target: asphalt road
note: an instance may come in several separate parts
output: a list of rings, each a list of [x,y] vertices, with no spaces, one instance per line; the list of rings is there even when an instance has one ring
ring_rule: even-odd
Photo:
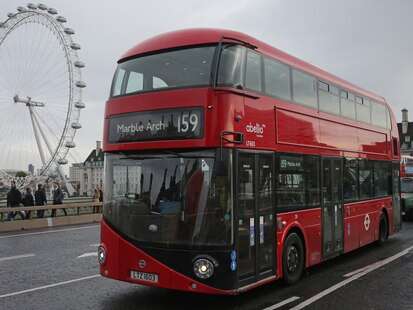
[[[15,234],[0,234],[0,309],[139,309],[264,309],[270,307],[270,309],[379,309],[413,309],[413,223],[404,223],[403,231],[392,238],[383,246],[371,245],[315,267],[308,270],[304,278],[295,286],[286,286],[280,281],[265,286],[239,296],[206,296],[145,287],[106,279],[99,276],[95,252],[99,241],[99,225],[80,226]]]

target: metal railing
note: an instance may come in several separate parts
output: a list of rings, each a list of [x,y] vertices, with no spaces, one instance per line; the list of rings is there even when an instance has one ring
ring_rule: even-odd
[[[56,210],[56,217],[66,216],[62,210],[65,209],[67,213],[67,216],[77,216],[87,214],[101,213],[102,207],[102,202],[98,202],[90,201],[91,202],[75,203],[67,203],[55,205],[37,206],[11,207],[0,207],[0,223],[3,222],[8,221],[8,213],[17,213],[13,220],[27,220],[39,218],[44,218],[52,216],[52,210]],[[30,211],[30,218],[21,219],[21,211],[27,215]],[[37,211],[44,211],[43,217],[37,217],[38,213]]]

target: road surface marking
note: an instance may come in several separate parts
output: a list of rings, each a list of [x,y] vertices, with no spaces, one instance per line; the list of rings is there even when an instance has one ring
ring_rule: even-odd
[[[351,282],[360,278],[375,270],[380,268],[409,253],[413,249],[413,245],[404,250],[392,256],[385,259],[372,264],[365,267],[364,270],[355,270],[359,272],[344,280],[338,283],[306,300],[292,308],[289,310],[298,310],[302,309],[315,302],[327,295],[343,287]]]
[[[293,296],[293,297],[287,299],[280,302],[269,307],[262,309],[265,310],[272,310],[277,309],[285,305],[295,301],[301,298],[297,296]]]
[[[78,258],[88,257],[93,256],[97,256],[97,252],[87,252],[89,253],[85,253],[77,257]]]
[[[91,247],[97,247],[101,244],[100,243],[96,243],[94,244],[90,244]]]
[[[85,226],[72,228],[64,229],[51,230],[38,232],[26,233],[19,234],[9,235],[0,236],[0,239],[4,239],[9,238],[24,236],[37,235],[52,233],[62,232],[78,230],[93,228],[101,226],[99,225],[91,225],[89,226]]]
[[[24,258],[33,257],[36,255],[34,254],[22,254],[24,255],[19,255],[7,257],[0,257],[0,262],[5,261],[11,260]]]
[[[10,293],[2,295],[0,295],[0,299],[14,296],[32,292],[36,291],[55,287],[69,284],[82,281],[100,277],[100,274],[96,274],[94,275],[80,278],[67,281],[61,282],[56,283],[38,287],[20,291]]]
[[[359,273],[365,270],[371,266],[372,265],[368,265],[366,266],[351,272],[344,275],[342,276],[346,278],[347,278]]]

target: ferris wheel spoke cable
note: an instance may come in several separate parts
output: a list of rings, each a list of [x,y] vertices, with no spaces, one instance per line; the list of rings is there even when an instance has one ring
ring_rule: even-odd
[[[48,130],[50,134],[53,138],[55,142],[55,144],[58,144],[60,139],[56,132],[56,130],[52,128],[51,127],[37,111],[35,111],[36,116],[40,121],[44,127]],[[58,124],[55,122],[57,126],[58,128]],[[54,118],[49,118],[49,120],[52,119]]]

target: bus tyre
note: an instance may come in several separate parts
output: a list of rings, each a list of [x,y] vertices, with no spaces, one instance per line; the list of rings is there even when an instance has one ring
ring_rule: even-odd
[[[378,242],[379,244],[383,244],[388,238],[389,233],[388,222],[386,215],[383,212],[380,216],[379,229],[379,237]]]
[[[290,233],[287,237],[284,243],[282,260],[283,276],[284,281],[289,285],[296,283],[300,279],[304,269],[304,258],[305,256],[303,242],[301,238],[295,233]]]

